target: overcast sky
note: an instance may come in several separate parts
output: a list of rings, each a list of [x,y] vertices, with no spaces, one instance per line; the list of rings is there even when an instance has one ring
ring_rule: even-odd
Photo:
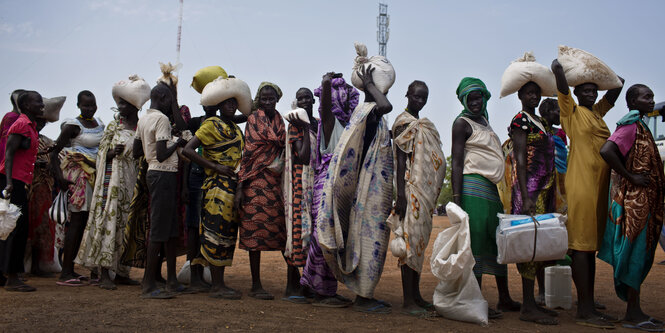
[[[502,140],[506,139],[508,122],[521,107],[516,95],[498,99],[501,75],[510,62],[527,51],[533,51],[538,62],[548,66],[557,55],[557,45],[566,45],[583,49],[599,57],[626,80],[626,86],[643,82],[654,90],[656,102],[665,101],[662,32],[663,1],[418,1],[387,1],[390,18],[390,35],[386,55],[395,68],[397,79],[388,96],[394,107],[389,117],[391,121],[406,107],[405,91],[409,83],[416,79],[425,81],[430,87],[430,98],[421,115],[431,119],[440,131],[446,154],[450,152],[452,122],[462,108],[454,92],[462,76],[475,76],[485,81],[493,95],[488,105],[491,124]],[[16,88],[35,89],[47,97],[68,96],[60,119],[78,116],[75,97],[80,90],[89,89],[97,96],[98,115],[107,123],[112,119],[111,85],[136,73],[153,86],[160,74],[158,62],[175,62],[179,2],[174,0],[54,1],[0,1],[0,92],[5,112],[10,110],[9,93]],[[261,81],[271,81],[279,85],[285,94],[277,107],[282,112],[288,111],[299,87],[318,88],[322,74],[328,71],[342,72],[349,79],[355,53],[354,40],[367,44],[370,55],[378,53],[376,17],[378,13],[378,1],[256,1],[184,0],[184,11],[179,92],[180,103],[188,105],[194,116],[202,114],[198,94],[189,85],[195,72],[204,66],[219,65],[249,84],[253,94]],[[605,118],[612,131],[616,121],[627,111],[623,92],[615,108]],[[54,139],[59,133],[59,125],[50,124],[42,132]]]

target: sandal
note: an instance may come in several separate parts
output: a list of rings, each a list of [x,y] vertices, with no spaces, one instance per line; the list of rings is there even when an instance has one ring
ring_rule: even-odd
[[[600,317],[593,317],[591,318],[581,319],[576,319],[575,322],[578,325],[596,328],[605,329],[614,329],[615,327],[616,326],[612,324],[605,320]]]
[[[293,295],[295,296],[290,296],[281,298],[281,300],[297,304],[308,304],[310,303],[305,296]]]
[[[354,311],[362,312],[364,313],[385,314],[390,314],[392,310],[392,308],[388,306],[383,302],[377,302],[378,304],[369,308],[355,305],[352,307]]]
[[[11,292],[32,292],[36,291],[36,288],[33,287],[26,284],[19,284],[21,285],[10,286],[6,286],[4,287],[6,291]]]
[[[312,303],[312,305],[317,307],[340,308],[344,308],[349,306],[353,303],[350,300],[346,299],[341,299],[336,296],[338,295],[335,296],[327,297],[320,299],[315,299]]]
[[[74,278],[63,281],[56,281],[56,285],[62,286],[77,287],[86,286],[84,285],[87,285],[77,278]]]
[[[241,299],[242,295],[241,293],[237,291],[232,289],[227,289],[229,290],[218,291],[210,293],[209,296],[211,298],[221,299],[232,300],[236,300]]]
[[[519,317],[520,320],[528,322],[532,322],[541,325],[558,325],[559,323],[557,319],[550,316],[542,312],[540,316],[538,313],[532,312],[533,313],[521,314]]]
[[[412,311],[402,310],[401,312],[402,314],[415,317],[422,318],[429,318],[434,317],[437,315],[426,309],[422,308],[421,309],[411,310]]]
[[[263,290],[262,291],[258,291],[250,292],[248,295],[253,298],[261,300],[273,300],[274,298],[274,296],[268,292]]]
[[[664,323],[660,321],[653,318],[649,318],[648,320],[638,323],[626,323],[622,325],[624,328],[637,329],[649,332],[661,332],[665,331]]]
[[[169,299],[174,298],[174,295],[162,289],[155,289],[153,291],[141,294],[140,298],[145,299]]]

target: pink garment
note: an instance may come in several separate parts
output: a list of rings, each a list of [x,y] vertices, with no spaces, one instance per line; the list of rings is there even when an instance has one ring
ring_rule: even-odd
[[[20,114],[15,112],[9,111],[11,112],[6,113],[3,118],[0,124],[0,161],[4,161],[4,158],[9,129],[15,121],[19,118]]]
[[[618,126],[614,133],[607,140],[614,142],[618,147],[623,156],[626,157],[633,145],[636,139],[637,123],[633,123],[628,125]]]
[[[26,184],[32,184],[34,166],[36,159],[39,144],[38,135],[36,128],[36,124],[31,121],[25,114],[21,114],[19,117],[8,130],[8,135],[13,134],[17,134],[30,139],[30,145],[28,149],[18,149],[15,151],[12,168],[12,178],[23,182]],[[5,174],[5,161],[3,155],[3,159],[0,163],[0,173]]]

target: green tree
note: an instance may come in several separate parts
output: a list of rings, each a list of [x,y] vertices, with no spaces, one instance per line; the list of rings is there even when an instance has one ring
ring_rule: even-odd
[[[437,207],[441,205],[445,206],[448,202],[453,201],[453,195],[451,181],[451,156],[446,157],[446,172],[441,191],[437,200]]]

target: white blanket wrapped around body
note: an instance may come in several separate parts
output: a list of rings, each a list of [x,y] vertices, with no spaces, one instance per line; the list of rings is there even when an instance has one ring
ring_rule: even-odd
[[[499,225],[496,232],[496,239],[498,251],[497,260],[498,264],[521,263],[535,261],[542,261],[559,260],[565,257],[568,247],[568,236],[565,224],[567,216],[556,213],[538,215],[534,217],[538,223],[537,227],[531,216],[519,215],[497,214],[499,218]],[[534,254],[534,243],[535,245],[535,257]]]

